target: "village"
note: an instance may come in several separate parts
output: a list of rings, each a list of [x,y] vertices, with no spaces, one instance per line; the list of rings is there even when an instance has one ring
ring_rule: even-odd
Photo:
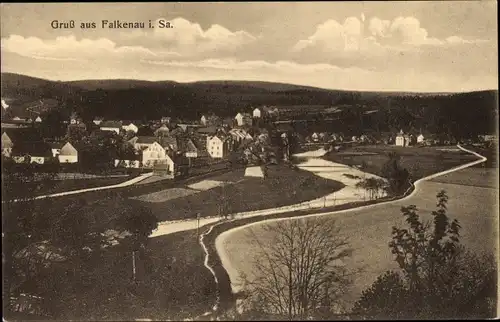
[[[18,113],[2,121],[2,138],[1,145],[3,157],[17,164],[33,164],[43,170],[39,165],[58,164],[67,172],[91,172],[96,170],[95,164],[99,163],[109,170],[152,171],[154,175],[170,178],[189,176],[190,169],[229,163],[261,165],[267,163],[275,164],[280,160],[289,160],[292,152],[323,147],[337,151],[347,146],[368,144],[375,145],[393,145],[401,147],[457,144],[457,141],[440,139],[429,133],[400,131],[383,135],[364,134],[352,135],[330,131],[297,131],[293,115],[285,112],[280,115],[280,111],[287,111],[291,108],[261,106],[256,108],[248,108],[249,112],[240,112],[234,118],[228,117],[223,118],[213,114],[201,115],[198,121],[184,122],[168,117],[150,121],[132,120],[106,120],[101,117],[96,117],[90,122],[85,123],[77,113],[72,113],[68,120],[63,120],[61,124],[51,124],[46,126],[67,128],[64,137],[43,137],[43,131],[35,131],[45,123],[44,114]],[[97,158],[91,151],[104,146],[104,152]],[[35,135],[23,135],[24,130],[34,130]],[[87,159],[87,167],[77,166]],[[3,109],[8,109],[9,105],[2,100]]]

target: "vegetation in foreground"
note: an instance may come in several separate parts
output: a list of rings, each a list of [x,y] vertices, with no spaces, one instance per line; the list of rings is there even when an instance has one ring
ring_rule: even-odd
[[[415,206],[402,207],[401,212],[407,224],[405,228],[393,227],[392,239],[389,245],[400,270],[385,272],[364,292],[352,310],[341,312],[335,300],[348,284],[341,282],[346,268],[338,269],[329,261],[336,256],[328,256],[329,252],[319,250],[315,245],[321,244],[332,225],[322,225],[320,230],[308,229],[315,224],[303,224],[300,232],[296,226],[299,221],[293,220],[281,225],[284,229],[269,226],[276,234],[274,242],[265,247],[266,251],[257,266],[256,273],[263,273],[262,267],[268,274],[256,281],[268,283],[264,296],[271,298],[263,299],[261,283],[253,290],[248,288],[249,306],[242,314],[232,310],[224,312],[223,319],[251,320],[264,318],[276,320],[294,320],[306,318],[321,319],[409,319],[462,318],[490,318],[496,316],[496,290],[497,280],[495,259],[491,256],[473,253],[460,244],[460,223],[456,220],[451,220],[447,214],[448,197],[442,190],[437,196],[437,209],[432,212],[433,222],[422,222]],[[322,304],[310,305],[316,300],[315,285],[324,290],[321,294]],[[303,238],[304,232],[309,232],[308,239]],[[332,286],[325,291],[324,285]],[[256,243],[262,242],[255,236]],[[281,258],[289,259],[284,261],[277,261]]]
[[[32,200],[33,193],[28,185],[24,191],[24,201],[2,203],[3,245],[2,249],[4,276],[3,298],[7,300],[4,306],[4,314],[7,318],[19,310],[19,304],[28,301],[31,313],[51,319],[87,318],[104,319],[110,316],[108,310],[121,303],[127,303],[124,299],[130,291],[131,281],[115,285],[111,276],[127,276],[123,270],[126,266],[115,266],[118,270],[108,271],[110,267],[105,264],[109,258],[130,258],[130,253],[140,256],[149,241],[148,237],[157,226],[157,218],[146,208],[127,205],[117,200],[114,208],[104,217],[95,212],[94,204],[87,203],[85,199],[73,198],[70,204],[57,208],[53,207],[53,199]],[[7,200],[12,199],[12,189],[6,189],[3,196]],[[16,182],[16,176],[11,176],[7,181]]]

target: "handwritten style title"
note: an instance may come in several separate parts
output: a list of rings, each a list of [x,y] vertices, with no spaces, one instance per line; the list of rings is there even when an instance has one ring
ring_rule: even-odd
[[[75,20],[65,21],[53,20],[51,23],[51,27],[54,29],[73,29],[78,27],[81,29],[94,29],[98,28],[107,29],[142,29],[149,28],[151,29],[156,27],[161,28],[173,28],[172,24],[166,20],[160,19],[155,27],[153,20],[149,20],[148,23],[140,22],[127,21],[115,20],[102,20],[99,22],[85,22],[75,23]]]

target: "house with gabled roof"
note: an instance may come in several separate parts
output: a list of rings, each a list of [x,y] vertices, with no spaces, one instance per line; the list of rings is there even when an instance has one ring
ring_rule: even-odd
[[[72,112],[70,116],[70,124],[77,124],[82,123],[82,120],[78,114],[79,113],[73,112]]]
[[[207,138],[207,150],[209,154],[212,158],[222,158],[226,157],[231,150],[232,144],[232,140],[230,136],[215,135]]]
[[[1,137],[1,143],[2,155],[7,156],[5,157],[10,157],[12,153],[12,149],[14,145],[13,141],[12,140],[6,132],[3,132],[2,136]]]
[[[139,129],[138,126],[131,122],[125,122],[123,126],[122,124],[122,129],[127,132],[132,131],[130,132],[137,133]]]
[[[395,145],[405,147],[410,145],[411,139],[409,135],[404,133],[402,129],[401,129],[395,139]]]
[[[78,152],[76,148],[69,142],[66,142],[61,148],[57,157],[60,163],[77,163],[78,161]]]
[[[169,127],[165,125],[162,125],[162,126],[155,130],[154,134],[158,137],[168,135],[170,131]]]
[[[122,129],[123,124],[122,123],[121,121],[103,121],[100,125],[100,130],[105,131],[112,131],[116,133],[117,134],[119,134]]]
[[[200,123],[203,125],[207,125],[208,118],[204,115],[202,115],[200,119]]]
[[[236,142],[241,142],[244,140],[252,140],[253,138],[248,132],[243,129],[239,128],[234,128],[229,131],[229,135],[231,135]]]
[[[103,121],[104,119],[101,117],[98,117],[94,118],[93,122],[94,124],[99,126]]]
[[[129,143],[133,146],[135,150],[140,151],[147,148],[153,144],[155,142],[157,142],[157,138],[152,136],[135,136],[135,137],[129,140],[128,143]]]
[[[168,151],[173,152],[177,152],[179,149],[178,145],[178,141],[176,137],[172,136],[168,135],[170,136],[166,136],[159,138],[158,142],[162,145],[161,146],[165,148],[167,152]]]
[[[252,124],[252,116],[248,113],[238,113],[235,117],[235,119],[237,123],[238,126],[243,126],[247,125],[251,126]]]
[[[177,143],[178,141],[178,152],[179,152],[188,158],[197,158],[198,156],[198,149],[197,147],[191,138],[185,137],[180,137],[182,138],[178,138]]]
[[[15,145],[12,150],[12,156],[13,160],[17,163],[32,163],[43,164],[51,158],[52,158],[52,153],[50,145],[48,143],[41,141],[37,142],[23,142]]]
[[[253,114],[253,118],[261,118],[262,114],[261,108],[260,110],[258,107],[254,109],[252,113]]]
[[[69,142],[52,142],[54,143],[49,143],[53,157],[58,159],[60,163],[77,163],[78,161],[78,152],[76,148]]]

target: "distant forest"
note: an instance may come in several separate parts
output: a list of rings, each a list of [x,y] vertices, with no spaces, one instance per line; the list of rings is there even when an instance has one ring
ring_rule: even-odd
[[[90,120],[97,116],[112,119],[156,119],[167,116],[188,120],[198,120],[202,114],[214,113],[222,117],[234,117],[236,113],[244,111],[249,112],[255,107],[263,105],[277,106],[308,105],[331,107],[342,106],[342,112],[331,116],[326,114],[308,113],[306,108],[296,113],[295,118],[317,119],[316,126],[324,127],[324,118],[338,118],[337,122],[333,121],[326,125],[348,132],[379,132],[394,131],[400,129],[449,134],[458,139],[483,134],[495,133],[498,121],[498,90],[451,94],[399,93],[345,91],[320,89],[311,87],[261,82],[221,81],[186,83],[178,83],[170,81],[155,82],[128,80],[95,80],[68,82],[57,82],[9,73],[2,73],[1,90],[2,99],[9,99],[14,112],[18,106],[40,99],[56,99],[61,109],[78,112],[84,120]],[[370,110],[379,110],[375,113],[365,115]]]

